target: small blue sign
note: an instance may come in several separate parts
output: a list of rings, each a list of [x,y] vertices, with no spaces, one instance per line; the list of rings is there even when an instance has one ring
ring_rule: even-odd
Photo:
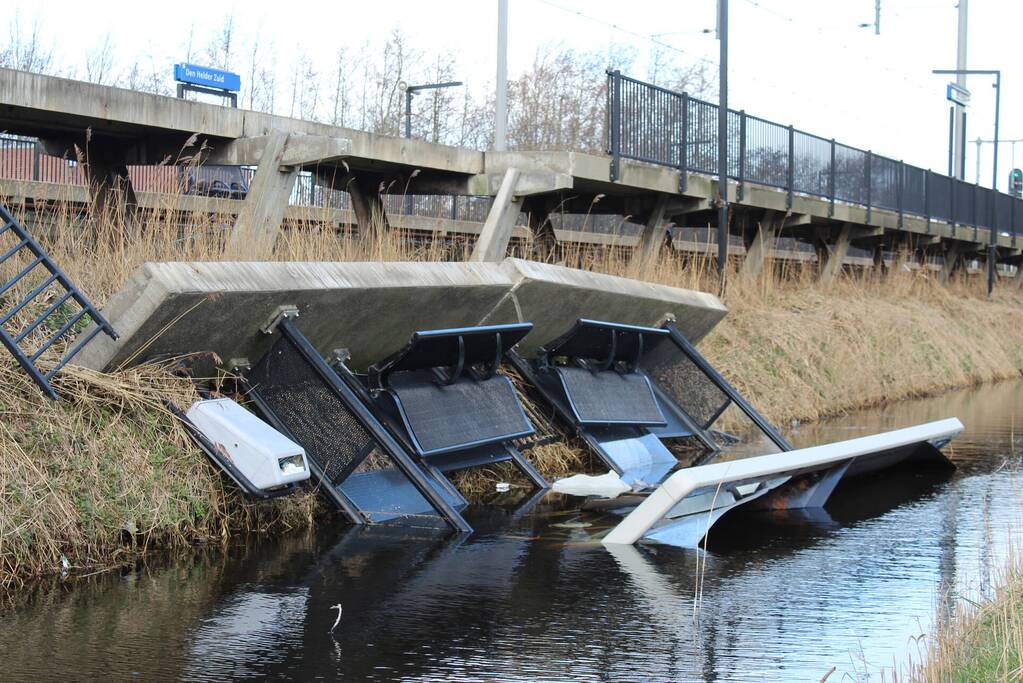
[[[233,92],[240,92],[241,80],[238,74],[221,70],[184,63],[174,64],[174,77],[176,81],[189,84],[213,88]]]

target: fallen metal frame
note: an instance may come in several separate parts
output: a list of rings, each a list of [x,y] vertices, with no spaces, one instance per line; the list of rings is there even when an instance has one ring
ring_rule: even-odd
[[[254,366],[243,374],[242,385],[247,395],[271,425],[305,448],[311,471],[329,498],[355,524],[371,523],[370,517],[340,488],[372,453],[378,448],[446,523],[458,532],[471,532],[472,528],[432,481],[420,468],[386,427],[381,423],[356,392],[336,374],[288,316],[281,316],[272,328],[279,336],[276,344],[283,342],[292,346],[312,373],[367,434],[371,440],[345,466],[341,473],[332,478],[327,477],[322,454],[296,435],[258,383],[258,376],[265,373],[264,364],[269,363],[276,345]],[[334,429],[341,429],[343,425],[334,425]]]
[[[582,319],[569,332],[541,346],[536,359],[529,360],[514,352],[508,356],[516,368],[554,409],[563,420],[574,427],[576,432],[605,464],[619,475],[625,474],[625,469],[607,448],[618,428],[624,440],[640,440],[650,438],[695,437],[708,452],[696,462],[701,463],[716,456],[721,449],[708,428],[717,415],[703,425],[693,417],[642,369],[643,353],[650,346],[643,341],[644,335],[664,340],[657,343],[672,343],[704,373],[729,400],[722,405],[718,412],[726,408],[733,401],[748,414],[756,415],[754,422],[769,434],[785,443],[786,450],[791,448],[763,418],[726,382],[673,325],[656,328]],[[577,410],[571,405],[572,399],[563,384],[559,388],[552,378],[553,359],[573,343],[573,338],[586,326],[610,332],[608,351],[602,363],[580,363],[581,367],[598,372],[617,372],[616,367],[645,378],[662,413],[666,410],[681,429],[688,433],[665,433],[665,429],[672,429],[666,419],[660,426],[636,421],[603,427],[581,420]],[[624,349],[618,343],[624,339]]]
[[[550,484],[519,451],[514,442],[535,433],[509,379],[498,372],[512,346],[532,329],[531,323],[520,323],[420,331],[414,333],[409,343],[395,354],[371,366],[367,375],[361,376],[350,370],[341,356],[332,364],[333,370],[349,388],[366,405],[376,410],[380,422],[417,462],[452,495],[463,498],[446,476],[447,472],[510,460],[536,488],[542,491],[550,488]],[[525,429],[493,435],[489,438],[448,444],[439,449],[428,449],[421,444],[399,394],[391,388],[389,378],[394,373],[414,371],[432,373],[432,381],[438,389],[455,384],[461,379],[474,382],[500,382],[507,385]],[[421,344],[451,340],[456,344],[457,352],[452,364],[437,364],[437,359],[410,364],[408,358],[422,349]],[[494,340],[493,351],[479,348],[480,340],[491,334]],[[398,419],[383,404],[392,399]],[[484,361],[486,366],[481,376],[473,367]],[[477,348],[466,348],[474,342]]]
[[[931,458],[937,456],[947,464],[939,449],[963,430],[963,424],[957,419],[952,418],[902,429],[813,447],[684,469],[674,473],[648,496],[602,539],[603,545],[632,544],[642,539],[693,548],[701,541],[715,521],[734,507],[759,499],[758,503],[773,509],[793,509],[822,506],[841,479],[853,473],[853,468],[860,464],[860,474],[871,470],[870,464],[886,466],[915,457]],[[741,487],[745,488],[741,496],[729,500],[722,494]],[[688,503],[690,509],[679,509]]]
[[[18,243],[0,254],[0,265],[25,249],[35,258],[11,279],[0,285],[0,297],[41,266],[50,274],[11,308],[0,315],[0,341],[25,371],[46,395],[55,400],[59,398],[49,382],[85,345],[102,332],[116,340],[118,336],[114,329],[26,229],[0,203],[0,235],[12,231]],[[64,295],[52,303],[28,325],[13,336],[3,328],[15,315],[52,286],[57,285],[64,290]],[[81,310],[61,323],[59,328],[49,336],[43,344],[30,354],[21,348],[20,343],[71,300],[77,303]],[[87,319],[93,322],[93,328],[80,337],[47,372],[43,373],[36,365],[36,361],[60,339],[72,331],[76,324]]]

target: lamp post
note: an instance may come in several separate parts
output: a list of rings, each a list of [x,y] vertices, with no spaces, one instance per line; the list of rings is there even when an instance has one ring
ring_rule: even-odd
[[[720,197],[717,232],[718,248],[717,264],[719,275],[719,288],[723,293],[727,261],[728,235],[728,131],[727,123],[728,103],[727,95],[728,17],[728,0],[718,0],[718,18],[717,22],[719,45],[719,95],[718,118],[718,189]]]
[[[411,135],[412,100],[414,95],[423,90],[431,90],[452,87],[462,86],[464,82],[457,81],[413,85],[409,85],[404,82],[399,83],[399,88],[405,91],[405,118],[404,137],[410,139]],[[405,214],[410,216],[412,209],[412,199],[406,186],[405,209]]]
[[[1001,70],[959,69],[941,69],[933,70],[933,74],[971,75],[984,75],[995,76],[995,115],[994,120],[992,190],[997,192],[1000,108]],[[989,202],[990,216],[988,266],[988,294],[990,295],[993,289],[996,270],[997,250],[997,230],[995,226],[995,201],[993,200]]]

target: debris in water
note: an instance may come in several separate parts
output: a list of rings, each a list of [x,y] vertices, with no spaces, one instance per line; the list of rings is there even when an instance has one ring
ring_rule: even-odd
[[[338,611],[337,617],[334,623],[329,632],[329,633],[333,633],[333,632],[339,624],[341,619],[342,611],[342,606],[340,603],[330,607],[330,609],[337,609]]]
[[[552,486],[554,491],[571,495],[582,496],[597,495],[609,498],[614,498],[623,493],[631,490],[631,486],[624,483],[615,472],[610,471],[605,474],[597,476],[579,474],[555,481]]]
[[[591,522],[575,521],[566,521],[568,522],[557,523],[550,526],[558,528],[577,529],[586,528],[592,526]]]
[[[61,568],[60,575],[62,579],[67,577],[71,566],[69,560],[61,553],[60,558]]]

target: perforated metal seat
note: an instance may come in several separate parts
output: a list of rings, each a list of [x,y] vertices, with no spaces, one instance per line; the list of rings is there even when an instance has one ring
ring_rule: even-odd
[[[510,357],[518,370],[529,379],[563,419],[572,424],[591,449],[627,482],[655,485],[680,463],[674,455],[661,439],[695,439],[705,450],[704,463],[720,449],[709,428],[731,404],[737,405],[783,451],[791,448],[763,418],[730,386],[671,324],[656,328],[581,319],[567,333],[539,347],[536,358],[528,360],[513,353]]]
[[[370,367],[365,383],[376,395],[375,404],[382,419],[390,423],[412,452],[423,459],[424,464],[439,472],[445,472],[510,460],[514,462],[538,488],[546,488],[548,484],[514,446],[514,441],[533,434],[534,430],[508,377],[499,372],[507,351],[531,330],[531,323],[512,324],[420,331],[414,333],[409,343],[400,351]]]

